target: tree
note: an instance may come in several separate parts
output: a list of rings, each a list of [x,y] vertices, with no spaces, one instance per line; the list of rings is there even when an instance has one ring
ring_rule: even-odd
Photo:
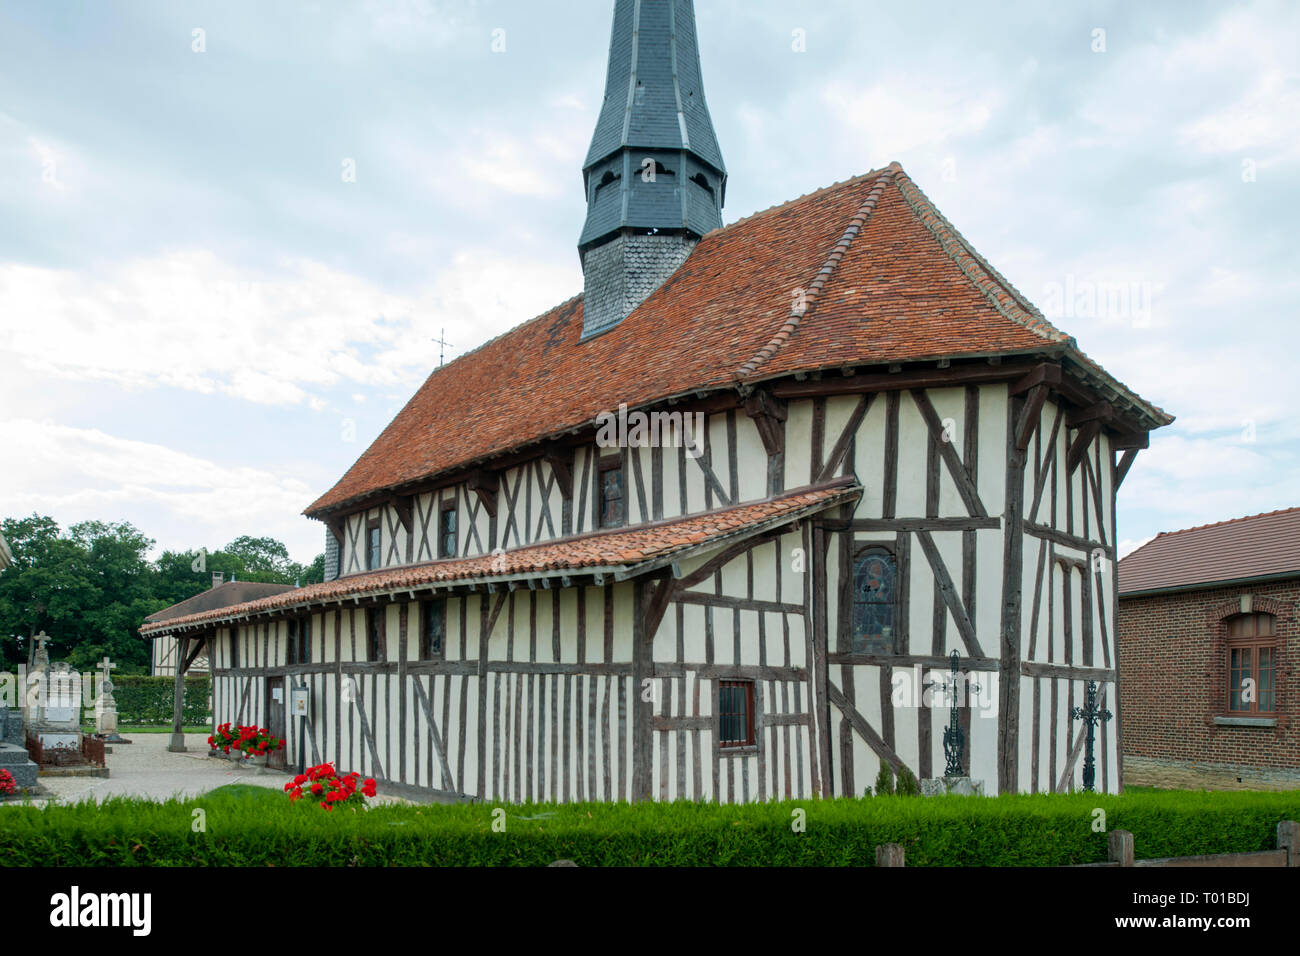
[[[106,653],[123,664],[123,673],[146,669],[149,657],[148,647],[136,631],[144,617],[167,606],[153,594],[153,571],[145,556],[154,542],[128,523],[82,522],[60,535],[58,523],[45,515],[4,521],[0,528],[15,551],[15,565],[0,575],[0,648],[6,668],[26,663],[31,638],[43,630],[51,639],[48,649],[53,659],[66,659],[76,667],[87,667]],[[22,637],[21,642],[6,635]]]
[[[267,537],[240,536],[231,542],[223,549],[224,553],[239,560],[246,580],[262,580],[261,575],[273,576],[278,579],[271,583],[292,583],[291,575],[297,567],[291,560],[286,546],[278,540]]]
[[[316,556],[314,560],[308,565],[303,567],[300,582],[303,587],[312,584],[322,583],[324,579],[325,556],[323,552]]]
[[[34,515],[28,518],[3,520],[0,528],[15,553],[15,564],[0,574],[0,668],[11,670],[27,662],[32,636],[44,631],[51,639],[48,649],[53,660],[66,660],[78,668],[86,668],[106,654],[121,664],[120,674],[148,672],[153,645],[137,632],[147,616],[211,588],[212,572],[222,572],[224,579],[290,584],[323,581],[324,555],[305,567],[292,561],[284,544],[272,538],[240,536],[220,551],[180,552],[164,551],[154,563],[146,558],[155,542],[129,523],[89,521],[73,525],[64,533],[53,517]]]

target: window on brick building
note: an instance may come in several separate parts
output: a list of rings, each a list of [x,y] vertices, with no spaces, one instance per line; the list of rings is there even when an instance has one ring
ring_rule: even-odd
[[[1229,715],[1270,716],[1276,711],[1277,636],[1274,616],[1263,613],[1235,615],[1227,621],[1226,669],[1228,682],[1227,697]]]

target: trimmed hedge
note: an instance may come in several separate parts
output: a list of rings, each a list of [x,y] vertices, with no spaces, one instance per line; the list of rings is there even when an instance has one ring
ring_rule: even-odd
[[[892,841],[905,846],[908,866],[1046,866],[1105,861],[1107,835],[1092,830],[1095,808],[1105,810],[1107,827],[1132,830],[1139,858],[1273,849],[1279,820],[1300,818],[1300,793],[1148,793],[1120,796],[1090,795],[914,798],[906,797],[790,801],[739,806],[682,803],[495,806],[489,803],[453,806],[384,805],[363,812],[325,811],[305,801],[293,805],[281,791],[234,785],[191,800],[160,803],[122,798],[74,805],[0,808],[0,866],[195,866],[282,865],[541,866],[565,857],[583,866],[807,866],[872,865],[875,845]],[[196,810],[202,810],[206,831],[194,832]],[[805,832],[795,832],[796,811],[804,811]],[[504,833],[492,828],[503,819]]]
[[[175,677],[126,675],[112,678],[120,725],[171,725],[173,718]],[[207,675],[186,676],[183,712],[183,723],[187,725],[206,725],[210,723],[210,709],[211,677]]]

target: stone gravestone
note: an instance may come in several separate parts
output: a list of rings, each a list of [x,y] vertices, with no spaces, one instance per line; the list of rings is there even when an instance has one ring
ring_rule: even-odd
[[[44,750],[71,750],[81,753],[81,676],[65,662],[49,663],[43,644],[44,633],[37,638],[39,649],[37,653],[36,668],[28,678],[28,687],[24,705],[24,716],[29,730],[39,738]]]
[[[37,785],[38,767],[30,758],[24,744],[23,725],[21,714],[14,712],[7,706],[0,706],[0,769],[8,771],[20,789],[35,789]]]
[[[117,734],[118,722],[115,699],[113,695],[114,686],[111,680],[111,670],[118,666],[105,656],[99,665],[103,673],[100,685],[100,693],[95,702],[95,723],[96,733],[116,742],[121,741]]]

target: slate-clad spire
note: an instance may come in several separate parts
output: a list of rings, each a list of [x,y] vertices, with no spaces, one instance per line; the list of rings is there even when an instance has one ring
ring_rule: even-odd
[[[578,244],[584,267],[584,338],[603,331],[621,321],[683,262],[700,236],[721,226],[726,173],[704,96],[692,0],[616,0],[604,100],[583,170],[589,212]]]

